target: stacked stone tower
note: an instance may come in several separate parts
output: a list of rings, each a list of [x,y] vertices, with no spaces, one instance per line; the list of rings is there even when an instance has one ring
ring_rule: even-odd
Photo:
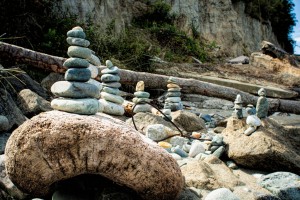
[[[133,103],[137,104],[139,105],[136,105],[133,111],[134,113],[145,112],[150,112],[151,110],[151,108],[149,104],[145,103],[140,103],[143,102],[150,102],[150,98],[149,100],[150,95],[149,93],[144,91],[145,85],[144,86],[144,81],[139,81],[136,86],[136,92],[134,93],[135,97],[134,99],[133,97]]]
[[[91,58],[92,52],[88,47],[90,43],[89,41],[85,39],[86,35],[81,27],[74,27],[73,29],[67,32],[67,42],[71,45],[68,49],[67,55],[68,53],[69,57],[64,63],[63,66],[69,69],[65,72],[65,81],[60,81],[53,84],[51,88],[52,93],[59,97],[51,101],[51,105],[53,109],[74,113],[79,114],[84,114],[91,115],[96,113],[99,109],[99,101],[95,98],[99,98],[99,91],[98,87],[94,85],[86,82],[91,79],[91,71],[88,69],[89,63],[86,59]]]
[[[165,105],[164,108],[167,109],[171,109],[171,111],[173,111],[182,110],[183,108],[183,104],[182,104],[180,96],[181,96],[181,89],[180,87],[175,80],[174,77],[170,77],[167,82],[169,83],[167,85],[168,91],[166,95]]]

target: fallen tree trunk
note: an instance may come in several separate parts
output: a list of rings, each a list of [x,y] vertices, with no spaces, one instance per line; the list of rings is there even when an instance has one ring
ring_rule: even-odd
[[[23,62],[31,65],[35,67],[59,73],[64,73],[67,69],[63,67],[63,63],[66,58],[59,57],[37,52],[17,46],[6,43],[0,42],[0,56],[6,56],[19,62]],[[178,84],[182,89],[182,93],[200,94],[202,95],[216,97],[233,101],[235,100],[237,94],[240,94],[245,105],[247,104],[251,104],[255,105],[257,101],[258,97],[242,91],[233,88],[222,86],[193,79],[180,78],[176,78]],[[131,85],[135,86],[137,82],[143,80],[145,84],[148,89],[161,88],[166,89],[167,81],[169,76],[154,74],[143,72],[137,72],[128,70],[120,69],[121,84],[127,85]],[[269,103],[271,111],[277,111],[293,113],[300,114],[300,102],[298,101],[279,99],[268,98]],[[101,77],[97,77],[98,81]]]

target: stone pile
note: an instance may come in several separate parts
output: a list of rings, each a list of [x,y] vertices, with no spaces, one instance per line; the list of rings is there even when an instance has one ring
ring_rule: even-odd
[[[68,49],[67,53],[69,57],[63,64],[64,67],[69,68],[66,72],[64,77],[65,81],[59,81],[53,84],[51,88],[52,93],[59,97],[51,101],[51,106],[53,109],[79,114],[83,114],[92,115],[99,111],[99,101],[95,98],[99,98],[99,88],[93,84],[87,83],[91,77],[91,72],[88,68],[90,63],[85,59],[89,59],[92,55],[92,51],[88,47],[90,43],[89,41],[85,39],[86,35],[81,27],[74,27],[73,29],[67,32],[67,42],[71,45]]]
[[[101,72],[102,74],[101,79],[103,87],[101,94],[100,104],[104,105],[103,106],[103,112],[108,114],[115,115],[123,115],[125,111],[122,105],[124,101],[124,99],[120,96],[120,92],[119,89],[122,85],[118,82],[120,81],[120,77],[118,74],[119,70],[117,66],[114,66],[112,62],[109,60],[107,60],[106,63],[107,68],[102,70]]]
[[[150,95],[149,93],[144,91],[145,86],[143,81],[139,81],[136,86],[136,92],[134,94],[133,103],[137,104],[139,105],[135,105],[133,112],[135,113],[144,112],[150,112],[151,110],[151,108],[149,104],[146,104],[150,102],[150,98],[149,100]],[[146,103],[141,103],[143,102],[148,102]]]
[[[261,120],[255,115],[256,113],[256,111],[254,107],[252,107],[250,106],[246,108],[246,112],[248,115],[246,121],[246,122],[249,127],[244,131],[244,134],[248,136],[252,134],[252,133],[256,131],[257,127],[261,125]]]
[[[258,99],[256,107],[257,112],[256,114],[258,118],[266,118],[268,114],[268,102],[266,96],[266,90],[263,88],[262,88],[258,91],[258,95],[260,96]]]
[[[243,118],[242,107],[242,102],[240,94],[238,94],[234,102],[234,110],[232,114],[233,117],[238,119],[242,119]]]

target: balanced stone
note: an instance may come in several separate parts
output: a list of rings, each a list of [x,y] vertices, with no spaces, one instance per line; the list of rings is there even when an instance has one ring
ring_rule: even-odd
[[[101,98],[105,99],[105,100],[119,104],[122,104],[124,101],[124,99],[120,96],[112,94],[105,92],[101,92]]]
[[[91,64],[90,64],[88,68],[88,69],[91,73],[91,78],[96,78],[97,77],[99,72],[98,67]]]
[[[67,37],[67,38],[66,40],[69,45],[79,46],[84,47],[88,47],[90,44],[91,43],[87,40],[81,38],[71,37]]]
[[[121,86],[122,85],[118,82],[110,82],[106,83],[102,83],[103,86],[114,88],[120,88]]]
[[[132,100],[133,103],[137,104],[138,103],[145,102],[150,103],[151,101],[151,99],[145,98],[140,98],[134,97]]]
[[[114,67],[104,69],[100,72],[103,74],[118,74],[119,70],[119,68],[115,66],[112,66]]]
[[[138,104],[140,105],[135,105],[134,109],[133,110],[134,113],[145,112],[150,112],[151,110],[151,106],[148,104]]]
[[[95,98],[99,98],[99,93],[98,88],[94,85],[88,83],[78,82],[59,81],[55,83],[54,83],[51,88],[51,92],[56,95],[61,97],[78,98],[88,98],[86,97]]]
[[[145,87],[144,81],[139,81],[136,86],[136,91],[144,91]]]
[[[103,99],[100,99],[99,101],[103,106],[103,112],[106,113],[114,115],[123,115],[125,111],[122,105],[119,105],[115,103],[107,101]]]
[[[151,95],[147,92],[141,91],[136,91],[138,92],[134,92],[134,96],[135,96],[139,98],[149,98],[150,96]]]
[[[172,77],[169,77],[168,82],[167,80],[168,83],[177,84],[177,82],[174,77],[170,76]]]
[[[73,29],[67,32],[67,36],[70,37],[72,37],[84,39],[86,38],[86,35],[82,29],[81,30],[79,29],[74,29],[73,27]]]
[[[181,96],[181,92],[174,91],[176,92],[170,91],[168,89],[168,94],[167,92],[166,97],[177,97]]]
[[[97,56],[92,53],[92,55],[88,58],[87,59],[90,63],[96,66],[100,66],[101,64],[100,60]]]
[[[51,107],[56,110],[60,110],[62,111],[74,113],[79,114],[91,115],[96,113],[99,109],[99,103],[97,99],[91,98],[74,99],[64,98],[58,98],[51,101]]]
[[[103,87],[102,85],[103,84],[93,79],[90,79],[86,82],[93,85],[95,85],[98,89],[98,93],[99,95],[96,95],[100,97],[100,91],[101,91]]]
[[[167,83],[167,88],[180,88],[179,85],[173,83],[169,83],[168,85]]]
[[[90,70],[89,70],[86,68],[71,68],[67,70],[65,74],[65,80],[70,81],[86,82],[87,81],[91,78],[91,74]]]
[[[108,69],[109,67],[109,69],[115,66],[113,64],[110,60],[106,60],[106,65]]]
[[[116,95],[119,95],[120,94],[120,90],[116,88],[108,87],[103,87],[102,91],[105,92]]]
[[[180,92],[181,90],[181,88],[179,87],[175,88],[170,88],[169,87],[168,92]]]
[[[181,98],[179,97],[169,97],[165,100],[168,102],[177,103],[181,102]]]
[[[89,66],[89,62],[87,60],[79,58],[68,58],[63,64],[64,67],[71,68],[87,68]]]
[[[76,57],[85,59],[89,58],[92,54],[91,50],[88,48],[76,46],[70,46],[68,49],[68,53],[67,51],[68,56],[72,57]]]
[[[264,88],[262,88],[258,91],[258,95],[260,96],[258,99],[256,107],[257,113],[256,115],[260,118],[264,118],[267,117],[268,113],[268,106],[269,108],[268,102],[266,96],[266,92]]]
[[[108,74],[103,74],[101,77],[101,81],[106,83],[107,82],[116,82],[120,81],[120,77],[118,75]]]

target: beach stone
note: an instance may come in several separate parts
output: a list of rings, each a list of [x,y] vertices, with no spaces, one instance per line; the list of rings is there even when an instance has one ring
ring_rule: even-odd
[[[147,104],[140,104],[135,106],[133,111],[134,113],[145,112],[151,112],[151,106]]]
[[[176,160],[182,160],[182,157],[179,155],[175,153],[170,153],[170,154],[172,157],[173,158]]]
[[[101,65],[101,61],[100,60],[97,56],[92,53],[92,55],[88,58],[87,59],[92,65],[96,66],[100,66]]]
[[[69,57],[76,57],[85,59],[89,58],[92,54],[91,50],[88,48],[76,46],[69,46],[68,49],[67,53]]]
[[[136,87],[136,91],[144,91],[145,87],[144,81],[139,81],[138,83],[137,81]]]
[[[65,80],[70,81],[84,82],[88,81],[91,77],[91,71],[86,68],[70,68],[66,71],[65,76]]]
[[[172,83],[177,84],[177,82],[175,78],[175,77],[170,76],[167,81],[167,83]]]
[[[240,200],[235,194],[228,189],[226,188],[220,188],[215,190],[214,190],[208,194],[205,198],[205,200]]]
[[[0,115],[0,132],[5,131],[7,131],[9,128],[9,121],[7,117],[2,115]]]
[[[204,120],[200,118],[195,114],[187,111],[180,110],[172,113],[172,121],[177,125],[179,125],[183,127],[186,131],[190,132],[202,130],[206,130],[205,124]]]
[[[180,88],[180,86],[176,84],[172,83],[168,83],[170,84],[167,84],[167,88]]]
[[[196,140],[194,141],[193,142],[189,151],[189,157],[193,157],[192,158],[199,154],[199,153],[203,153],[205,152],[205,148],[204,147],[201,143],[201,142]]]
[[[71,37],[67,37],[67,39],[66,40],[69,45],[75,46],[88,47],[90,44],[91,43],[87,40],[81,38]]]
[[[68,58],[63,64],[64,67],[71,68],[87,68],[89,66],[89,62],[87,60],[80,58]]]
[[[171,111],[175,111],[182,110],[183,109],[183,105],[182,102],[177,102],[179,103],[169,103],[169,105],[164,107],[164,108],[168,109],[167,108],[171,109]]]
[[[299,179],[300,181],[300,177],[299,175],[288,172],[275,172],[270,174],[264,175],[258,180],[258,183],[265,188],[281,199],[289,200],[293,200],[300,199],[300,184]]]
[[[201,195],[197,194],[196,191],[192,190],[194,189],[184,188],[182,192],[181,192],[179,197],[178,200],[201,200]]]
[[[102,91],[107,93],[115,95],[119,95],[120,94],[120,90],[116,88],[108,87],[103,87]]]
[[[80,82],[73,82],[63,81],[59,81],[55,83],[54,83],[51,88],[51,92],[56,95],[60,97],[75,98],[84,98],[88,97],[95,98],[99,98],[99,93],[98,88],[94,85],[88,83]]]
[[[102,74],[118,74],[119,72],[119,68],[115,66],[114,66],[110,68],[106,68],[102,70],[101,71]]]
[[[178,154],[179,156],[183,158],[187,158],[188,156],[188,155],[185,151],[181,149],[179,145],[175,147],[173,147],[171,148],[171,152]]]
[[[91,73],[91,78],[95,79],[98,75],[99,71],[98,72],[98,67],[91,64],[90,64],[88,68],[87,68]]]
[[[153,124],[146,127],[146,137],[147,137],[154,141],[160,141],[169,136],[172,131],[171,129],[161,124]]]
[[[100,92],[102,89],[103,87],[101,82],[100,84],[100,82],[93,79],[90,79],[86,82],[93,85],[94,85],[98,88],[99,94],[98,96],[100,97]]]
[[[53,109],[63,111],[72,113],[88,115],[92,115],[98,112],[99,110],[99,103],[97,99],[89,98],[72,99],[68,98],[56,98],[51,101],[51,105]]]
[[[166,91],[171,92],[180,92],[181,90],[181,88],[179,87],[177,88],[170,88]]]
[[[178,146],[181,148],[183,148],[184,145],[188,143],[188,139],[180,136],[176,136],[172,137],[170,140],[169,138],[169,143],[173,146],[175,147]]]
[[[122,85],[118,82],[111,82],[107,83],[102,83],[103,86],[114,88],[120,88],[121,86]]]
[[[173,146],[169,143],[164,141],[160,141],[159,143],[158,141],[158,145],[163,148],[165,149],[169,149]]]
[[[169,97],[164,101],[172,103],[177,103],[181,102],[181,98],[179,97]]]
[[[215,150],[212,154],[218,158],[220,158],[225,151],[225,147],[223,146],[221,146]]]
[[[108,69],[109,67],[109,69],[115,66],[113,64],[110,60],[106,60],[106,65]]]
[[[105,92],[101,92],[101,98],[114,103],[121,104],[125,101],[124,100],[121,96],[119,96]]]
[[[134,96],[138,97],[139,98],[149,98],[150,97],[150,93],[142,91],[136,91],[138,92],[134,92]]]
[[[140,98],[134,97],[132,100],[133,103],[137,104],[141,102],[146,102],[150,103],[151,101],[151,99],[145,98]]]
[[[70,29],[67,33],[67,36],[70,37],[85,39],[86,37],[86,35],[83,30],[73,29],[71,31]]]
[[[23,191],[25,191],[32,196],[43,196],[48,195],[52,184],[64,180],[83,174],[93,174],[103,176],[113,181],[117,184],[126,186],[134,190],[145,200],[158,199],[166,200],[177,198],[184,185],[184,180],[180,168],[175,160],[166,151],[131,127],[129,127],[122,121],[102,113],[96,113],[98,115],[86,116],[56,111],[50,111],[39,114],[27,121],[14,131],[7,143],[6,150],[6,172],[13,182]],[[28,167],[34,163],[36,167]]]
[[[107,82],[116,82],[120,81],[120,76],[111,74],[103,74],[101,77],[101,81],[106,83]]]
[[[257,113],[256,112],[257,117],[262,118],[264,118],[268,116],[268,106],[269,108],[268,102],[266,96],[266,92],[264,88],[262,88],[258,91],[258,95],[260,96],[257,101],[256,109]]]
[[[103,112],[108,114],[115,115],[123,115],[125,111],[122,105],[117,104],[112,102],[107,101],[103,99],[100,99],[99,101],[103,106]]]
[[[169,97],[180,97],[181,96],[181,92],[176,92],[168,91],[166,95],[167,99]]]
[[[223,138],[223,136],[222,135],[218,135],[218,134],[214,136],[211,142],[211,145],[216,146],[220,146],[224,145]]]

